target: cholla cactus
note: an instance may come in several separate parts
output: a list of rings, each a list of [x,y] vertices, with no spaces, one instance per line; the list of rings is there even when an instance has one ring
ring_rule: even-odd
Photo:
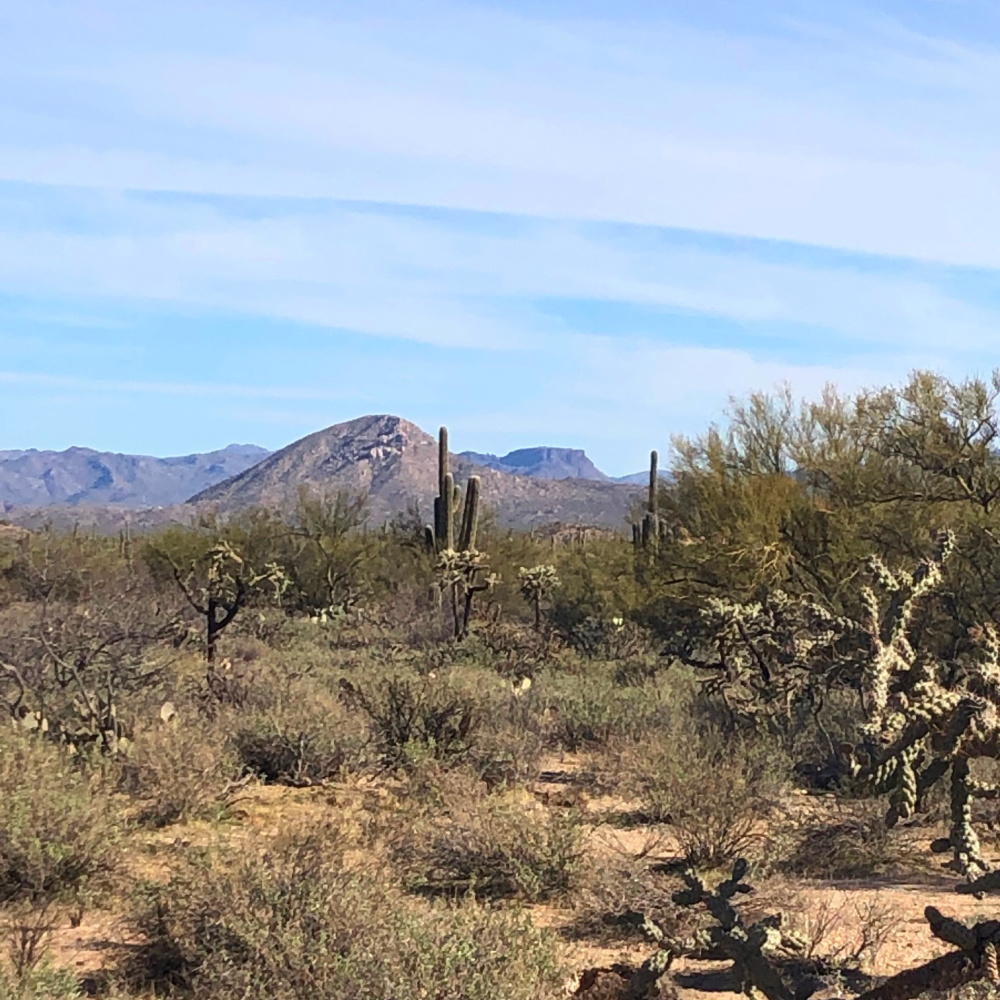
[[[539,628],[541,624],[541,606],[544,599],[562,585],[554,565],[546,564],[529,568],[521,566],[519,570],[520,592],[522,596],[532,606],[534,613],[535,627]]]
[[[868,728],[873,733],[882,730],[887,724],[886,714],[892,683],[914,669],[916,656],[907,635],[917,602],[935,589],[942,581],[942,565],[954,551],[954,535],[949,531],[940,533],[934,555],[921,561],[913,574],[903,570],[891,572],[877,556],[869,560],[869,568],[882,591],[889,597],[884,606],[871,587],[864,587],[861,597],[866,614],[861,624],[870,637],[872,652],[861,679]]]
[[[461,638],[467,633],[474,600],[476,595],[493,589],[500,579],[498,575],[490,571],[488,556],[473,549],[460,551],[449,549],[441,553],[435,569],[441,589],[451,593],[455,638]]]
[[[972,879],[987,870],[971,820],[973,798],[1000,796],[1000,789],[982,784],[972,775],[972,762],[979,757],[1000,758],[1000,636],[991,624],[976,630],[980,654],[955,678],[916,652],[910,640],[915,610],[943,581],[943,566],[955,547],[952,533],[942,532],[932,555],[921,561],[913,572],[891,570],[877,557],[868,562],[874,583],[861,592],[863,611],[860,621],[834,616],[809,600],[793,601],[779,591],[760,603],[738,604],[723,600],[712,601],[702,613],[718,655],[715,674],[705,686],[721,694],[729,708],[746,716],[774,720],[777,706],[789,706],[815,688],[827,685],[834,671],[859,680],[865,719],[860,746],[845,749],[843,761],[856,782],[889,799],[887,821],[890,826],[921,811],[929,789],[947,777],[951,792],[951,827],[948,836],[934,843],[934,851],[951,853],[950,866]]]
[[[930,594],[942,581],[942,566],[955,547],[952,533],[941,533],[935,554],[921,562],[913,573],[891,571],[875,558],[870,564],[876,582],[885,595],[880,599],[870,587],[862,595],[866,613],[862,626],[870,639],[870,653],[861,678],[866,721],[863,746],[852,754],[852,770],[878,793],[890,795],[887,822],[891,825],[918,812],[929,789],[946,775],[950,775],[951,825],[949,836],[934,843],[935,852],[952,852],[951,867],[971,878],[987,870],[972,822],[972,800],[978,796],[997,794],[971,777],[971,758],[998,755],[1000,744],[997,711],[1000,643],[992,626],[980,630],[982,656],[969,664],[963,678],[946,686],[937,665],[919,659],[908,638],[916,602]]]
[[[700,615],[715,656],[706,661],[700,648],[681,656],[701,668],[716,668],[704,683],[707,693],[721,696],[729,711],[739,719],[772,729],[790,718],[798,703],[814,701],[814,696],[825,687],[839,654],[834,644],[857,628],[855,622],[833,615],[813,601],[793,599],[778,590],[761,601],[743,604],[723,599],[710,599]]]
[[[681,873],[687,887],[673,894],[673,901],[680,906],[705,908],[712,921],[686,940],[672,939],[653,919],[642,913],[628,913],[627,921],[641,929],[658,947],[651,957],[632,974],[623,995],[640,998],[654,995],[656,984],[678,956],[731,961],[733,976],[746,996],[762,995],[767,1000],[805,1000],[821,990],[837,989],[841,996],[848,982],[853,983],[853,1000],[913,1000],[929,992],[944,993],[984,980],[995,990],[1000,984],[1000,920],[980,919],[973,926],[943,914],[931,905],[923,912],[932,936],[953,949],[913,968],[908,968],[885,980],[871,977],[852,966],[816,956],[805,942],[785,928],[782,913],[769,914],[751,923],[743,917],[737,905],[737,897],[755,891],[744,879],[750,866],[742,858],[735,863],[732,874],[711,890],[698,872],[689,869]]]
[[[234,619],[247,600],[251,587],[269,585],[274,588],[275,599],[279,601],[292,581],[277,563],[269,563],[262,572],[254,571],[235,547],[226,540],[220,540],[206,554],[207,563],[202,584],[198,564],[192,564],[185,573],[170,559],[175,580],[191,607],[205,619],[206,657],[210,669],[214,663],[219,635]]]

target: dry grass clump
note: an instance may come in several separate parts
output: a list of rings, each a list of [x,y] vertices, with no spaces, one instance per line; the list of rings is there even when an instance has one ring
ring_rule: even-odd
[[[235,1000],[257,995],[279,1000],[322,997],[326,1000],[356,1000],[363,997],[447,997],[451,1000],[544,1000],[557,996],[562,977],[552,939],[521,914],[500,912],[466,899],[461,905],[421,904],[405,899],[379,872],[348,867],[335,828],[290,836],[264,850],[207,854],[176,873],[169,885],[147,886],[132,918],[145,945],[126,970],[134,982],[143,981],[163,993],[177,992],[196,1000]]]
[[[682,938],[689,936],[693,928],[693,911],[677,906],[670,897],[681,885],[680,880],[644,858],[630,857],[595,867],[582,882],[575,896],[572,920],[562,928],[562,933],[570,939],[587,939],[603,942],[638,942],[649,940],[641,929],[639,915],[648,916],[673,937]]]
[[[640,686],[626,686],[616,683],[613,670],[603,669],[595,665],[590,671],[577,675],[547,675],[538,682],[539,697],[544,699],[544,713],[550,743],[564,750],[599,749],[618,739],[638,740],[673,726],[681,709],[680,700],[670,686],[655,680]]]
[[[614,763],[621,789],[637,797],[643,817],[650,822],[668,824],[685,861],[698,867],[713,868],[731,864],[737,857],[757,857],[767,836],[767,820],[774,812],[784,788],[781,758],[767,747],[700,735],[684,728],[652,737],[622,748]]]
[[[179,717],[137,730],[126,761],[122,764],[122,786],[139,804],[137,820],[145,826],[156,828],[194,819],[216,819],[225,815],[239,786],[240,764],[227,745],[227,738],[220,725],[186,724]]]
[[[576,886],[583,859],[583,826],[578,814],[527,807],[504,797],[471,794],[444,806],[443,812],[412,822],[398,837],[391,854],[408,890],[426,895],[458,897],[469,893],[483,899],[513,898],[536,903],[565,893]]]
[[[902,831],[888,828],[885,821],[884,810],[879,802],[851,803],[850,811],[809,825],[799,833],[793,849],[779,866],[785,873],[807,878],[836,879],[856,879],[893,874],[921,866],[921,859],[902,835]]]
[[[482,731],[466,765],[491,791],[507,789],[524,785],[537,776],[543,745],[541,737],[533,730],[512,725],[498,724]]]
[[[408,768],[428,757],[458,764],[469,756],[483,720],[482,713],[476,700],[445,682],[430,678],[414,680],[396,676],[371,685],[354,684],[344,678],[341,682],[342,701],[347,708],[364,716],[368,724],[371,741],[381,764],[388,769]]]
[[[842,969],[860,969],[864,967],[874,967],[882,950],[890,939],[898,921],[892,907],[875,899],[843,891],[836,900],[825,897],[818,900],[801,896],[789,903],[786,895],[782,902],[782,911],[787,915],[789,932],[802,942],[804,958],[821,958]]]
[[[237,721],[231,744],[243,767],[250,773],[267,782],[302,787],[337,778],[347,769],[360,766],[364,758],[366,738],[365,728],[361,720],[333,699],[320,697],[315,691],[304,689],[295,697],[286,699],[269,711],[255,713]]]

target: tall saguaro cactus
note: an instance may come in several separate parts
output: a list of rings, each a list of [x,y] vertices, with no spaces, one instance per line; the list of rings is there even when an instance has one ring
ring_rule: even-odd
[[[434,503],[434,524],[425,528],[428,550],[438,554],[436,569],[440,591],[450,593],[455,638],[462,638],[468,631],[475,595],[493,588],[498,578],[489,569],[488,558],[476,549],[481,491],[481,478],[474,475],[468,478],[463,504],[462,490],[456,484],[449,465],[448,430],[442,426],[439,433],[438,494]]]
[[[659,486],[658,463],[658,451],[652,450],[650,456],[650,465],[648,495],[646,509],[641,522],[632,524],[633,536],[633,542],[637,550],[642,550],[649,554],[653,554],[657,551],[664,526],[659,516],[658,490]]]
[[[434,503],[434,522],[435,546],[438,550],[454,548],[454,507],[453,503],[454,487],[454,479],[450,469],[447,427],[442,426],[439,431],[438,454],[438,494]]]
[[[481,492],[481,479],[477,476],[469,476],[463,505],[462,490],[456,483],[450,468],[447,427],[442,426],[439,431],[438,452],[438,494],[434,502],[434,524],[425,529],[429,549],[440,553],[450,551],[466,552],[475,550]]]

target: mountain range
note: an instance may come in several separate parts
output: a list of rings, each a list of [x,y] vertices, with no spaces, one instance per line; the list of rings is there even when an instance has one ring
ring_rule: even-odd
[[[596,467],[583,450],[553,447],[534,447],[513,451],[502,457],[469,451],[459,453],[458,457],[480,467],[545,479],[579,479],[603,482],[613,481]]]
[[[257,445],[233,445],[213,452],[166,458],[101,452],[77,446],[60,452],[38,450],[0,451],[0,504],[31,506],[117,504],[133,507],[164,506],[183,502],[196,493],[245,470],[270,453]]]
[[[401,417],[376,414],[341,423],[309,435],[273,453],[253,445],[233,445],[215,452],[166,459],[99,452],[81,447],[61,452],[0,451],[0,508],[8,519],[22,523],[75,523],[104,529],[126,517],[138,527],[189,518],[193,512],[208,508],[229,511],[256,505],[285,506],[293,502],[301,486],[367,494],[374,522],[416,506],[426,519],[437,491],[437,441],[430,434]],[[598,470],[581,449],[542,447],[516,450],[503,457],[469,451],[452,456],[453,470],[460,484],[474,473],[481,476],[484,499],[503,526],[526,528],[555,522],[621,528],[640,493],[630,481],[615,481]],[[646,473],[633,477],[645,483]]]

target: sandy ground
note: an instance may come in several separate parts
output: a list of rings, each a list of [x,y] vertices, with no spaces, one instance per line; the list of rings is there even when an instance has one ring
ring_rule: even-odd
[[[930,870],[908,878],[814,883],[773,879],[760,886],[761,906],[789,914],[797,927],[822,930],[823,952],[852,944],[860,914],[874,914],[885,927],[885,943],[864,972],[886,976],[939,955],[948,949],[930,934],[922,912],[930,904],[959,919],[997,918],[998,902],[955,893],[956,878]],[[186,824],[139,836],[129,861],[134,877],[166,877],[172,856],[192,845],[208,845],[220,839],[233,843],[329,814],[331,808],[346,807],[385,793],[372,785],[301,789],[259,786],[248,788],[235,820],[217,827],[207,823]],[[556,762],[532,791],[539,804],[570,805],[583,809],[588,821],[588,844],[594,867],[672,856],[672,844],[663,827],[614,825],[607,818],[626,811],[628,804],[612,798],[589,798],[572,785],[573,760]],[[98,974],[128,939],[120,913],[96,910],[85,913],[79,926],[71,926],[68,914],[57,916],[51,940],[52,959],[77,969],[83,976]],[[586,970],[609,968],[619,963],[637,967],[652,951],[645,943],[622,945],[567,939],[565,946],[567,962],[573,972],[566,984],[567,994],[574,992]],[[683,1000],[736,997],[724,963],[677,960],[663,983]],[[564,905],[532,907],[535,923],[560,931],[572,922],[574,914],[572,899]],[[587,996],[591,1000],[616,1000],[613,988],[604,989],[599,978]],[[822,808],[822,803],[807,802],[802,808]]]

